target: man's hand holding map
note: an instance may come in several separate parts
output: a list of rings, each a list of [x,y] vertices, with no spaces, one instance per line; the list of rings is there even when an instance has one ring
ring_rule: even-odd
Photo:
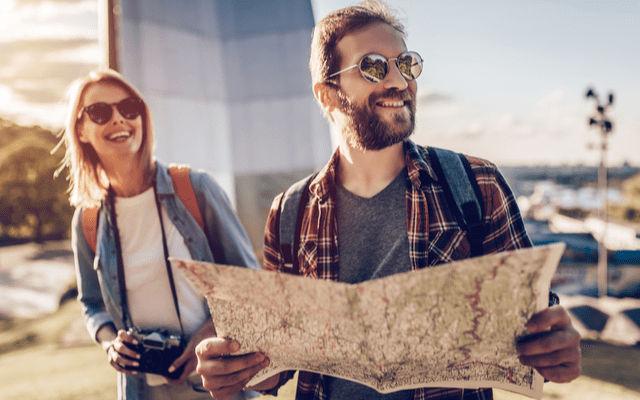
[[[516,345],[518,338],[527,333],[525,325],[533,314],[547,307],[549,286],[563,250],[563,245],[556,244],[474,258],[432,268],[400,274],[352,285],[344,283],[316,280],[285,274],[178,260],[172,260],[208,300],[218,337],[229,337],[241,344],[240,354],[258,352],[268,355],[269,365],[258,372],[247,385],[252,386],[283,371],[302,370],[340,377],[365,384],[383,393],[419,387],[497,387],[537,398],[541,398],[543,377],[519,360]]]

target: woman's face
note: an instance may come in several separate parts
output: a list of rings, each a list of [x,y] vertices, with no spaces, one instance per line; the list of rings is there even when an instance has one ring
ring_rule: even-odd
[[[131,96],[124,88],[117,84],[101,82],[92,84],[86,88],[80,107],[81,109],[101,102],[111,106],[111,118],[102,124],[94,122],[86,109],[83,113],[79,125],[78,133],[79,139],[82,143],[90,144],[103,162],[108,160],[112,161],[119,160],[125,161],[129,158],[135,157],[142,146],[143,138],[143,132],[142,115],[138,115],[131,119],[132,115],[125,113],[129,118],[124,117],[115,105]],[[100,116],[108,116],[103,105]]]

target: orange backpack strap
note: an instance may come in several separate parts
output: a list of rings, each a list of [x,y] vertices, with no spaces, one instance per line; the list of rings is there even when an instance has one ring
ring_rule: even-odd
[[[97,227],[98,221],[99,207],[93,207],[91,208],[83,208],[81,211],[81,215],[82,229],[85,239],[90,247],[94,253],[96,252],[97,238]]]
[[[176,193],[179,198],[200,227],[200,228],[204,230],[204,222],[189,175],[190,170],[189,166],[173,164],[169,166],[168,171],[172,179],[173,185]]]

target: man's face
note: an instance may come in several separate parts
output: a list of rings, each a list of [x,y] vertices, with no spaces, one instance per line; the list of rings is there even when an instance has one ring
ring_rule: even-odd
[[[358,68],[354,68],[339,75],[337,93],[340,103],[339,108],[345,116],[344,125],[342,130],[349,146],[361,150],[379,150],[400,142],[412,135],[415,124],[415,109],[417,84],[415,80],[407,81],[400,73],[394,61],[389,63],[387,76],[381,82],[373,83],[363,78]],[[338,42],[336,50],[340,56],[340,70],[359,63],[361,57],[372,52],[393,59],[407,49],[401,34],[392,27],[383,23],[375,23],[345,36]]]

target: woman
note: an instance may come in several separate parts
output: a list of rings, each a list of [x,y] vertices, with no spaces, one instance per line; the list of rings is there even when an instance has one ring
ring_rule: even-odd
[[[208,393],[197,392],[199,379],[194,373],[197,361],[194,350],[199,340],[215,334],[206,302],[189,283],[179,270],[173,270],[167,260],[168,256],[198,260],[218,262],[255,268],[257,264],[248,238],[232,209],[224,192],[208,174],[194,171],[187,172],[200,215],[200,226],[175,189],[167,168],[154,159],[154,137],[150,112],[140,93],[116,71],[104,70],[91,73],[72,87],[66,129],[61,141],[67,146],[63,165],[70,169],[70,203],[77,208],[72,223],[72,243],[75,259],[79,297],[89,333],[105,350],[110,365],[118,372],[118,399],[209,399]],[[149,364],[157,367],[161,362],[149,362],[149,349],[168,364],[155,374],[140,372]],[[144,337],[155,332],[154,339],[168,345],[171,350],[141,346]]]

